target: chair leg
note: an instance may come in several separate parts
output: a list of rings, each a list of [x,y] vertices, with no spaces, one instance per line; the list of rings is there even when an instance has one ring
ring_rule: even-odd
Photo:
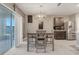
[[[45,46],[44,51],[46,54],[46,48]]]
[[[29,38],[27,38],[27,51],[29,51]]]
[[[52,39],[52,51],[54,51],[54,39]]]

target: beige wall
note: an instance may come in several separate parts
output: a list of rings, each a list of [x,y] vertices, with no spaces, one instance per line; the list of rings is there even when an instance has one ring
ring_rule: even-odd
[[[23,26],[22,21],[23,23],[22,18],[22,16],[18,14],[16,14],[15,19],[15,33],[16,37],[15,35],[16,41],[15,39],[16,45],[17,46],[19,46],[23,41],[23,27],[22,29]]]
[[[27,23],[27,31],[30,33],[35,33],[36,31],[37,29],[38,31],[38,26],[40,22],[43,22],[44,24],[44,28],[43,26],[44,30],[48,31],[46,32],[51,32],[53,29],[53,16],[46,16],[45,18],[41,19],[35,15],[34,17],[33,15],[33,22],[31,23]]]
[[[76,26],[74,25],[76,24],[75,22],[76,18],[75,20],[75,14],[69,16],[68,25],[68,40],[76,39],[75,34],[73,35],[71,34],[76,32],[75,29]],[[70,27],[70,25],[71,25],[71,26]]]
[[[71,31],[74,32],[75,32],[75,22],[76,18],[75,20],[75,14],[69,16],[69,21],[71,21],[72,25]]]
[[[79,13],[75,15],[75,20],[76,24],[75,22],[76,28],[75,26],[76,30],[76,48],[77,46],[79,50]]]
[[[22,19],[23,24],[22,28],[23,26],[23,37],[24,39],[27,35],[26,30],[26,25],[25,27],[26,23],[25,24],[26,19],[25,15],[16,5],[17,8],[14,10],[21,15],[23,20]]]
[[[27,16],[26,18],[27,28],[27,32],[32,32],[30,33],[34,32],[32,33],[36,32],[37,29],[38,31],[38,25],[42,20],[44,23],[44,30],[48,31],[46,32],[51,32],[53,29],[53,18],[56,16],[45,16],[47,17],[43,19],[39,19],[39,16],[38,18],[35,14],[35,16],[33,16],[33,23],[27,23]],[[66,21],[65,24],[65,30],[67,30],[68,23],[66,22],[70,19],[69,18],[68,16],[63,16],[64,18],[62,19]]]

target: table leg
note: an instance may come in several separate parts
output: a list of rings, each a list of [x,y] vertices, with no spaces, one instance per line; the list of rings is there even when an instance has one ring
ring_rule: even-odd
[[[29,37],[27,37],[27,51],[29,51]]]
[[[52,51],[54,51],[54,38],[52,38]]]

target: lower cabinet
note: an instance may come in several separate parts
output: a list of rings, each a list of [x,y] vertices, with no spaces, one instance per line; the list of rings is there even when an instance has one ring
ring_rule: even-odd
[[[54,31],[54,38],[58,40],[65,40],[66,38],[66,31],[62,30],[64,31],[58,30],[60,31],[55,30],[57,31]]]

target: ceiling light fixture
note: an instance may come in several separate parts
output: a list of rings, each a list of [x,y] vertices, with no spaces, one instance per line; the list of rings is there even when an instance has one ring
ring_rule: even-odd
[[[38,15],[39,18],[44,18],[45,16],[42,11],[42,9],[43,5],[40,5],[40,13]]]
[[[61,6],[62,3],[58,3],[57,5],[58,7]]]
[[[44,5],[40,5],[40,12],[39,17],[42,17],[42,13],[41,9],[43,6]]]

